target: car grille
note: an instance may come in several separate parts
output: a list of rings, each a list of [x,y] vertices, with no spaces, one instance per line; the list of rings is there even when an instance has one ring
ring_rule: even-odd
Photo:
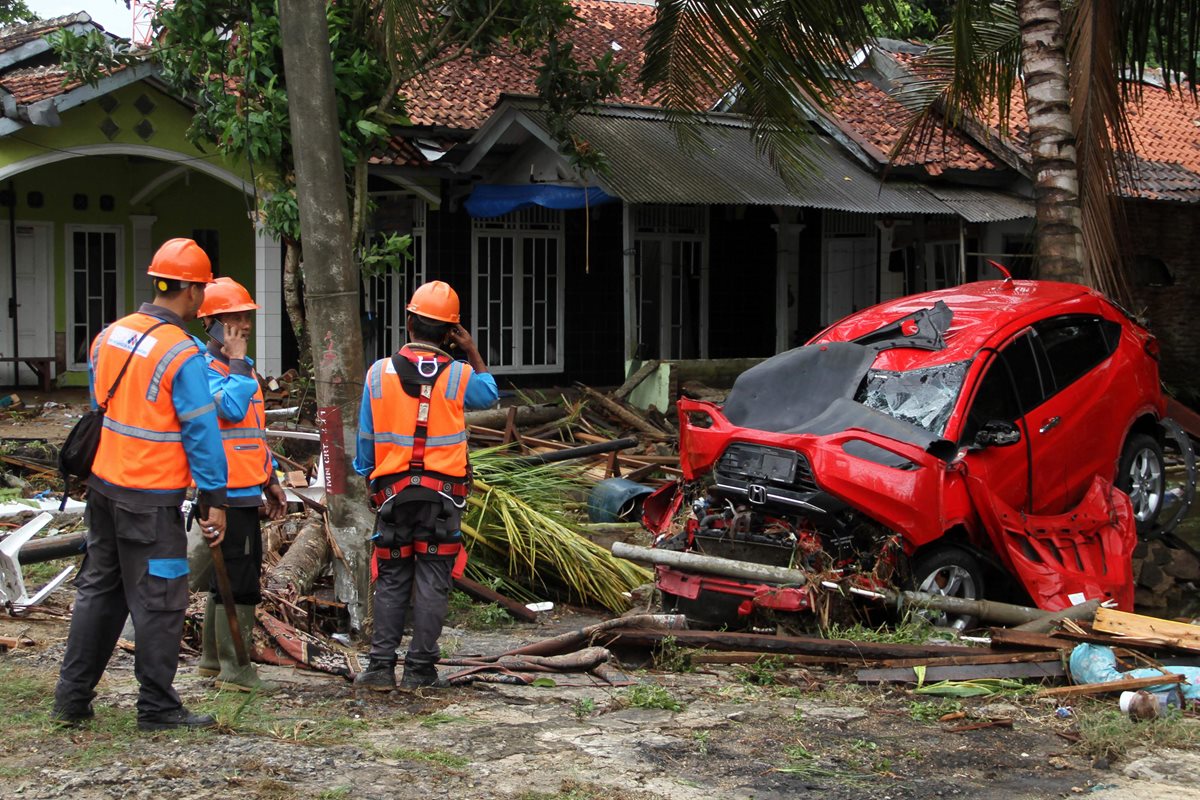
[[[819,491],[810,463],[804,454],[796,451],[743,443],[736,443],[729,446],[718,461],[715,470],[719,483],[738,487],[753,484],[796,492],[806,493]]]

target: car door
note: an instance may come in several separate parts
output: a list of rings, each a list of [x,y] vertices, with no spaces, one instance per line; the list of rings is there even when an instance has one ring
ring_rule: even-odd
[[[1105,329],[1117,324],[1093,315],[1071,313],[1034,322],[1035,346],[1041,348],[1053,378],[1054,386],[1047,399],[1030,417],[1031,434],[1038,441],[1040,454],[1034,469],[1062,476],[1058,487],[1047,487],[1048,501],[1045,513],[1067,512],[1078,503],[1097,473],[1111,477],[1124,432],[1122,426],[1108,424],[1109,416],[1104,410],[1105,405],[1113,402],[1119,388],[1113,384],[1120,377],[1104,366],[1109,364],[1118,337]]]
[[[1052,496],[1061,495],[1061,489],[1049,493],[1045,487],[1061,483],[1062,473],[1053,474],[1043,463],[1045,438],[1038,435],[1034,421],[1045,398],[1049,376],[1033,341],[1035,333],[1027,329],[999,348],[998,352],[986,351],[981,357],[991,356],[971,398],[959,440],[964,445],[972,444],[979,429],[988,422],[1001,421],[1015,424],[1021,431],[1021,441],[1008,446],[991,446],[972,451],[968,457],[968,468],[974,475],[983,475],[989,490],[1011,507],[1041,513]]]

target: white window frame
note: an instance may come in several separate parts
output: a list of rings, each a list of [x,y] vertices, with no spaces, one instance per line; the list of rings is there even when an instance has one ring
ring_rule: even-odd
[[[125,259],[125,227],[121,225],[103,225],[69,224],[64,226],[64,244],[66,296],[66,342],[68,371],[83,371],[89,369],[86,359],[82,362],[76,362],[74,348],[74,330],[76,322],[74,315],[74,234],[79,233],[116,233],[116,250],[115,255],[116,269],[115,306],[116,320],[130,313],[126,310],[125,275],[129,267]],[[89,352],[93,340],[89,338],[88,345]]]
[[[479,242],[481,238],[511,238],[513,251],[512,321],[513,345],[509,363],[488,363],[489,371],[498,374],[535,374],[560,372],[564,371],[565,289],[566,280],[563,212],[533,207],[499,217],[473,220],[471,246],[472,334],[478,341],[481,321],[486,320],[486,304],[490,301],[478,290],[480,277]],[[523,317],[524,309],[524,282],[526,266],[524,262],[524,242],[530,239],[554,240],[557,257],[555,265],[556,292],[555,359],[553,363],[524,365]]]
[[[401,270],[390,270],[379,275],[366,277],[366,300],[376,311],[382,300],[380,289],[386,292],[391,302],[391,314],[384,326],[385,332],[389,333],[389,341],[385,343],[384,350],[388,355],[397,351],[406,341],[405,319],[405,306],[413,291],[424,282],[427,271],[427,241],[426,232],[428,205],[423,198],[413,198],[412,249],[415,253],[412,285],[407,282],[409,265],[402,265]],[[378,358],[378,342],[376,342],[377,353],[372,354],[372,358]]]
[[[638,257],[639,246],[649,242],[658,242],[664,258],[669,260],[676,244],[696,244],[700,251],[700,266],[698,314],[699,359],[709,358],[709,250],[708,206],[674,206],[640,205],[633,207],[629,216],[633,232],[632,239],[630,277],[632,342],[634,347],[641,340],[642,310]],[[659,296],[667,313],[660,314],[659,337],[659,357],[663,359],[679,359],[681,354],[673,348],[672,333],[676,326],[670,314],[670,306],[664,302],[681,288],[673,285],[670,270],[662,269],[659,278]]]

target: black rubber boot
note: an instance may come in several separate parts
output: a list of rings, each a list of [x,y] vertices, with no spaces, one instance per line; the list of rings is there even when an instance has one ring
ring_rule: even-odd
[[[400,686],[404,689],[414,689],[430,687],[443,687],[447,684],[440,681],[437,669],[433,665],[406,663]]]
[[[78,706],[74,707],[64,706],[55,703],[50,715],[52,721],[62,726],[69,727],[79,727],[94,717],[94,711],[90,702],[85,706]]]
[[[147,717],[138,717],[138,728],[142,731],[153,731],[179,729],[195,729],[212,727],[216,725],[216,721],[213,716],[205,714],[196,714],[183,707],[173,711]]]
[[[383,692],[390,692],[396,688],[395,671],[395,659],[390,660],[371,658],[367,668],[356,676],[353,683],[354,687]]]

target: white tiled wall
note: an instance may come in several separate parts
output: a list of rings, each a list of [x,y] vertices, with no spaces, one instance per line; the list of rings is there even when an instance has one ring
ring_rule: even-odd
[[[281,242],[273,239],[261,225],[255,225],[255,298],[260,307],[255,326],[256,344],[256,368],[261,375],[279,375],[282,371],[282,338],[283,326],[288,324],[282,293],[282,258],[283,248]]]

